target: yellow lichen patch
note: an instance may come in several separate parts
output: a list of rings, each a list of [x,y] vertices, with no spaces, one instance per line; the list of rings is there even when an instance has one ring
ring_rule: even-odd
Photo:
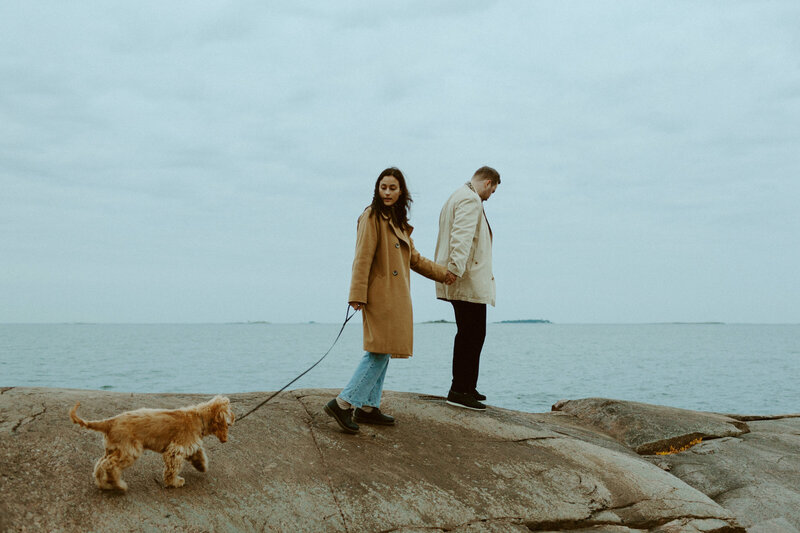
[[[677,448],[670,446],[670,449],[666,451],[660,451],[654,453],[657,455],[667,455],[679,453],[684,451],[688,449],[701,442],[702,442],[702,438],[697,438],[692,440],[687,444],[681,447]]]

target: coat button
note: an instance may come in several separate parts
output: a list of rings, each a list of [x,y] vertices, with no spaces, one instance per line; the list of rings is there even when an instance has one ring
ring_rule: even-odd
[[[398,271],[395,270],[391,273],[395,276],[399,275],[398,274]]]
[[[400,243],[398,242],[399,243],[395,243],[395,247],[398,248],[400,247]]]

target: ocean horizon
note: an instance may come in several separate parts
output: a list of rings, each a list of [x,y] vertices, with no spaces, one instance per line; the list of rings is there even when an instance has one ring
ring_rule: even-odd
[[[310,321],[278,322],[262,320],[249,320],[245,321],[166,321],[158,322],[136,321],[76,321],[0,322],[0,326],[31,325],[186,325],[303,325],[314,324],[327,325],[342,324],[336,322],[308,320]],[[740,322],[708,321],[672,321],[626,322],[555,322],[545,319],[506,319],[495,321],[488,321],[487,324],[526,324],[566,326],[636,326],[659,325],[701,325],[746,326],[800,326],[798,322]],[[455,320],[441,319],[415,321],[414,325],[429,324],[455,324]]]
[[[488,324],[478,386],[490,405],[529,412],[544,412],[561,399],[604,397],[698,410],[744,414],[800,413],[800,324],[653,323],[621,324],[492,323]],[[129,392],[211,394],[278,390],[318,360],[331,346],[342,324],[316,322],[285,324],[255,321],[220,323],[36,323],[0,324],[0,386],[69,388]],[[391,361],[384,389],[444,396],[449,389],[454,328],[453,322],[429,321],[415,325],[415,354],[411,359]],[[327,358],[289,388],[341,388],[345,385],[363,352],[361,348],[361,323],[351,320]]]

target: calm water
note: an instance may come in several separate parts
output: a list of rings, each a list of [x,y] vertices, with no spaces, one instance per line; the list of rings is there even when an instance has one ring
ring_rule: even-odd
[[[548,411],[556,400],[599,396],[711,411],[757,414],[800,413],[800,325],[586,325],[490,324],[483,353],[479,388],[493,405],[532,412]],[[315,362],[331,345],[340,325],[322,324],[233,324],[229,325],[0,325],[0,386],[37,386],[143,392],[227,393],[277,390]],[[443,395],[448,392],[454,324],[418,324],[415,329],[415,355],[412,359],[391,361],[385,389]],[[342,388],[361,356],[361,324],[353,321],[329,356],[290,388]]]

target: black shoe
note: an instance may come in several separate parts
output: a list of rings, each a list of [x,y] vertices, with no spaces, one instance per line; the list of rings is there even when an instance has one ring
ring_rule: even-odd
[[[353,434],[359,432],[359,426],[355,423],[352,420],[353,409],[341,409],[338,404],[335,398],[328,402],[324,407],[324,411],[330,416],[334,418],[343,431]]]
[[[383,425],[394,425],[395,421],[394,417],[384,414],[377,408],[373,408],[371,412],[367,412],[359,408],[355,409],[353,420],[359,423]]]
[[[474,389],[471,394],[476,400],[481,401],[481,402],[486,400],[487,398],[486,396],[480,393],[475,389]]]
[[[446,403],[455,406],[475,410],[486,410],[486,405],[480,402],[470,394],[456,392],[451,390],[448,394]]]

